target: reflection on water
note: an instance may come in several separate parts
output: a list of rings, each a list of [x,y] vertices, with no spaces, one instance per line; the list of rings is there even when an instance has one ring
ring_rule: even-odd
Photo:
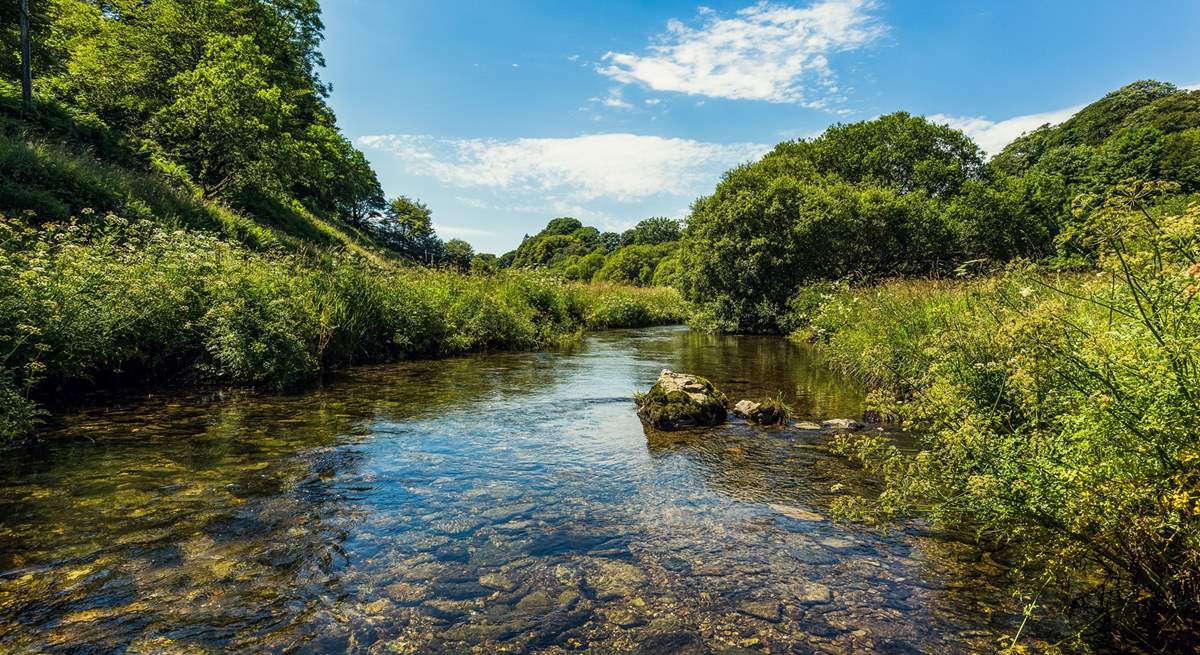
[[[963,652],[990,645],[1014,620],[1000,565],[971,548],[904,533],[885,536],[827,520],[833,485],[862,488],[857,473],[829,455],[819,434],[733,423],[720,428],[675,434],[647,433],[634,414],[631,393],[649,386],[663,367],[706,375],[734,400],[782,392],[792,404],[813,416],[857,415],[863,402],[859,390],[811,365],[804,350],[779,338],[713,337],[666,328],[595,334],[572,352],[503,355],[358,368],[305,395],[161,398],[69,417],[43,451],[19,454],[0,465],[0,652],[173,653],[247,652],[376,653],[495,652]]]

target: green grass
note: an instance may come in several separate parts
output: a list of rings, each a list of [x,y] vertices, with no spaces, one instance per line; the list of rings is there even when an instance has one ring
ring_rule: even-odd
[[[535,348],[574,337],[588,329],[682,322],[687,306],[673,289],[576,284],[535,272],[511,272],[490,276],[470,276],[442,270],[407,268],[342,249],[297,252],[259,251],[208,232],[166,226],[159,222],[85,212],[76,220],[36,223],[10,217],[0,219],[0,437],[9,441],[28,434],[38,419],[37,399],[81,386],[101,387],[167,377],[283,389],[303,384],[328,370],[357,363],[485,351]]]

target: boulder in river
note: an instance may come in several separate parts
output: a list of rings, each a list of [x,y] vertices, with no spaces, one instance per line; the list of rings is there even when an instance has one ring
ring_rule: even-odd
[[[672,430],[686,427],[718,425],[727,418],[727,398],[704,378],[694,375],[663,370],[655,384],[648,393],[638,395],[635,399],[640,417],[652,426],[661,430]]]

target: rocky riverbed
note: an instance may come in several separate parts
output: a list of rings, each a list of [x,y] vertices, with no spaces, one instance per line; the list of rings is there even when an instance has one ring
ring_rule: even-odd
[[[42,450],[19,453],[0,466],[0,652],[211,653],[223,652],[510,653],[959,653],[991,649],[1021,618],[1007,591],[1003,559],[912,527],[886,534],[829,520],[829,504],[838,494],[871,489],[863,474],[829,453],[822,430],[757,426],[739,419],[717,426],[663,433],[646,427],[635,414],[631,393],[648,387],[663,369],[704,372],[733,399],[782,393],[801,421],[861,414],[862,391],[813,366],[802,349],[779,338],[707,336],[671,328],[595,335],[571,351],[490,356],[356,369],[304,395],[151,396],[72,413]]]

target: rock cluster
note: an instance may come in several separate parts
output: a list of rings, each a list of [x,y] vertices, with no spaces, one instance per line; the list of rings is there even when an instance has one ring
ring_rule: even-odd
[[[638,406],[638,415],[653,427],[662,430],[672,430],[688,427],[718,425],[726,420],[728,399],[706,379],[694,375],[663,370],[655,384],[648,393],[637,396],[635,400]]]

